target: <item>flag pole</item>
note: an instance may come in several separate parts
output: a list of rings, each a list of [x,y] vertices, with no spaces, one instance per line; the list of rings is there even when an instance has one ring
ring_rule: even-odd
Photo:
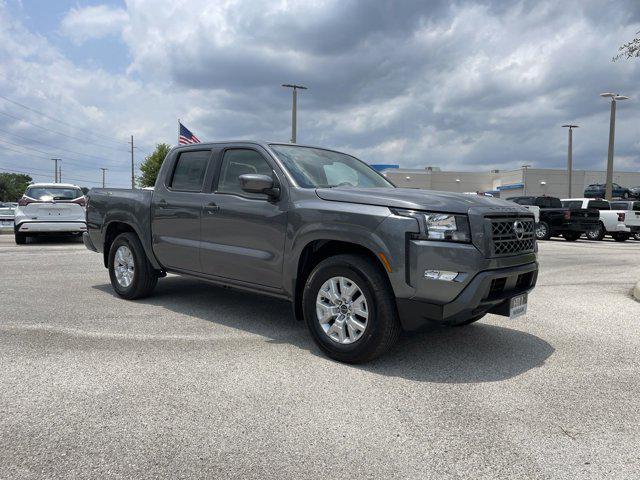
[[[180,120],[178,117],[178,145],[180,142]]]

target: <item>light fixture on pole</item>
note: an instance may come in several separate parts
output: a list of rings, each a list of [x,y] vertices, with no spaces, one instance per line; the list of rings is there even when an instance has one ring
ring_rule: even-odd
[[[566,124],[561,126],[564,128],[569,128],[568,151],[567,163],[568,181],[568,198],[572,198],[572,132],[573,128],[579,128],[579,125]]]
[[[613,163],[614,151],[615,129],[615,124],[616,102],[620,100],[627,100],[629,97],[615,93],[606,92],[599,95],[603,97],[611,99],[610,121],[609,142],[606,176],[606,182],[605,197],[607,200],[611,200],[613,191],[612,187],[613,179]]]
[[[296,143],[297,129],[297,89],[305,90],[308,88],[302,85],[290,84],[282,84],[282,87],[288,88],[292,88],[292,130],[290,143]]]

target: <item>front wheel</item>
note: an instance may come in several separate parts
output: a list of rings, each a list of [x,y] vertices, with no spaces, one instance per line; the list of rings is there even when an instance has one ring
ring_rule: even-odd
[[[579,232],[566,232],[562,234],[564,235],[563,236],[566,241],[573,242],[577,240],[581,235],[581,233]]]
[[[547,240],[549,239],[551,235],[549,226],[546,222],[542,221],[537,224],[535,231],[536,236],[537,240]]]
[[[627,199],[629,198],[629,194],[628,192],[624,192],[622,196],[623,199]]]
[[[320,262],[313,270],[306,281],[302,300],[305,321],[313,339],[320,349],[330,357],[339,361],[349,363],[363,363],[384,354],[396,341],[401,331],[394,296],[385,273],[366,256],[348,254],[330,257]]]
[[[17,245],[21,245],[26,244],[27,238],[27,237],[25,234],[16,232],[15,235],[15,242]]]
[[[629,234],[627,233],[622,232],[612,233],[612,238],[617,242],[624,242],[629,238]]]
[[[594,229],[586,232],[586,236],[588,240],[597,241],[599,241],[603,239],[605,235],[605,231],[604,227],[601,223]]]
[[[155,287],[158,277],[148,259],[136,234],[128,232],[118,235],[112,244],[109,253],[108,267],[111,283],[115,291],[120,297],[131,300],[145,297],[149,295]]]
[[[638,241],[640,241],[640,232],[637,232],[633,234],[633,238]]]

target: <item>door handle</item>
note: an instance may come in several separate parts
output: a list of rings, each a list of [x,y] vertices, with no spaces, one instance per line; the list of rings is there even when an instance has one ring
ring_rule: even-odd
[[[216,204],[213,202],[210,203],[204,206],[204,210],[209,214],[211,215],[220,210],[220,207]]]
[[[166,200],[163,199],[158,202],[158,208],[163,209],[167,207],[167,203]]]

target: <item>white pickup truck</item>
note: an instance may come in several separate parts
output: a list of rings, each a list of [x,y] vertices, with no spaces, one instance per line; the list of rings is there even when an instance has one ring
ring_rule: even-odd
[[[613,210],[621,210],[625,211],[625,224],[630,227],[631,233],[635,240],[640,240],[640,200],[615,200],[610,202],[611,208]]]
[[[615,241],[624,242],[633,234],[640,231],[640,215],[636,215],[633,210],[619,209],[613,209],[612,205],[609,201],[601,199],[577,198],[570,199],[562,199],[562,203],[563,207],[572,208],[586,208],[599,210],[600,214],[600,223],[598,228],[587,232],[586,235],[589,240],[602,240],[605,235],[610,235]],[[634,203],[632,202],[615,202],[615,204],[622,203]]]

